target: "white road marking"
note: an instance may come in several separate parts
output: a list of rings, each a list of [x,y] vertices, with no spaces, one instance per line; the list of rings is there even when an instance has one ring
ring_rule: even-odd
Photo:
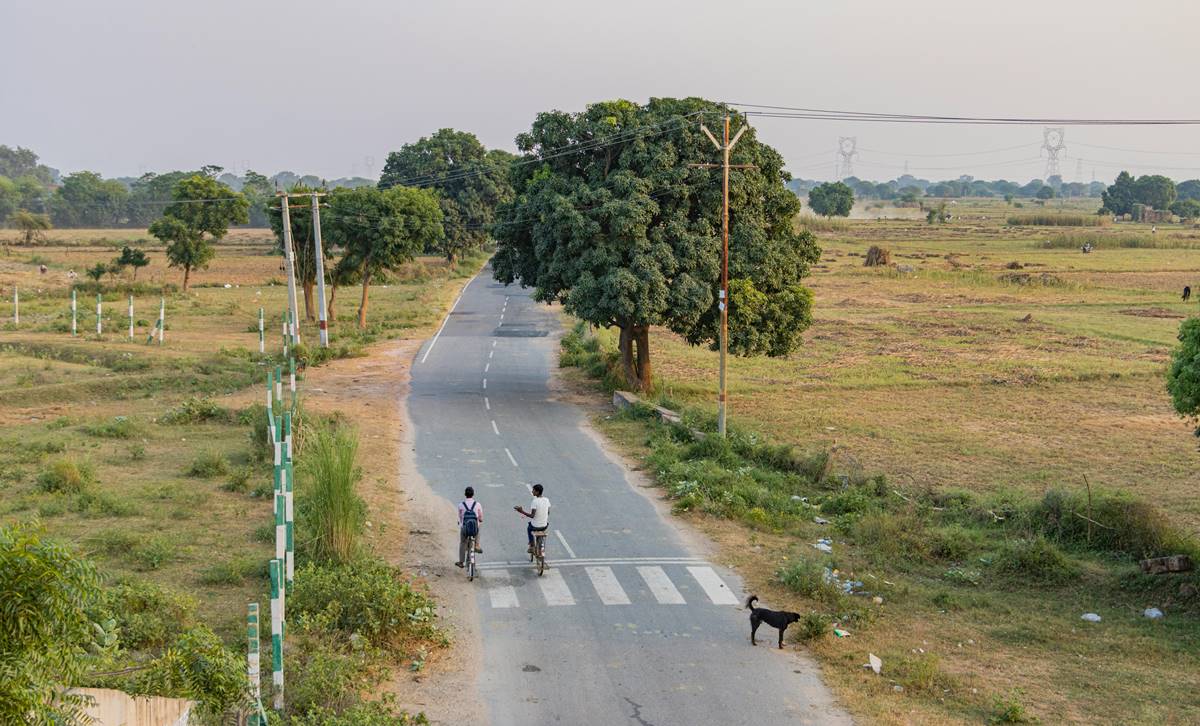
[[[561,573],[554,569],[549,569],[537,580],[547,604],[551,606],[567,606],[572,605],[576,602]]]
[[[469,286],[478,276],[478,272],[463,288],[459,295],[445,317],[442,323],[419,362],[424,363],[435,346],[451,315],[454,311],[461,300],[463,295]]]
[[[523,482],[524,485],[529,493],[532,494],[532,485],[527,482]]]
[[[556,561],[556,565],[560,567],[571,566],[583,566],[606,565],[614,566],[629,565],[647,565],[652,564],[677,566],[682,565],[705,565],[705,561],[699,558],[681,557],[674,558],[650,557],[634,557],[632,558],[586,558],[571,560]],[[505,569],[528,568],[530,563],[526,559],[518,561],[491,561],[477,565],[477,569]]]
[[[485,373],[489,372],[490,368],[490,362],[486,364],[485,365],[484,373]]]
[[[494,348],[495,348],[496,344],[496,342],[494,339],[491,344],[491,347]]]
[[[484,571],[480,572],[489,583],[488,592],[492,608],[514,608],[519,606],[516,590],[509,584],[510,580],[509,573],[505,570],[498,570]]]
[[[500,315],[500,320],[502,321],[504,317],[504,313],[502,312]]]
[[[683,597],[660,566],[640,566],[636,568],[659,604],[686,604]]]
[[[493,420],[491,420],[491,425],[495,434],[498,436],[500,435],[496,422]]]
[[[513,466],[516,467],[519,465],[513,456],[510,450],[506,447],[504,450],[510,461]]]
[[[686,567],[715,605],[727,604],[734,605],[739,604],[738,598],[734,595],[711,567],[691,566]]]
[[[616,578],[611,568],[606,566],[585,567],[586,572],[602,602],[606,605],[625,605],[630,604],[630,600]]]
[[[560,531],[556,529],[554,531],[557,537],[571,559],[576,559],[576,555]]]
[[[494,350],[490,351],[489,350],[489,355],[488,357],[490,361],[494,355]]]
[[[482,387],[485,391],[487,387],[487,379],[483,377],[482,382]]]
[[[484,396],[485,408],[490,411],[490,403],[488,398]]]

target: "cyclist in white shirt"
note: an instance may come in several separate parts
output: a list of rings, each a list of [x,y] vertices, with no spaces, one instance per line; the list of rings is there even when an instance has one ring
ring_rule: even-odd
[[[533,497],[528,512],[519,506],[514,506],[514,510],[531,520],[527,526],[528,546],[527,552],[533,553],[534,531],[542,532],[547,531],[549,522],[548,515],[550,507],[550,502],[543,494],[544,490],[542,485],[536,483],[532,488]]]

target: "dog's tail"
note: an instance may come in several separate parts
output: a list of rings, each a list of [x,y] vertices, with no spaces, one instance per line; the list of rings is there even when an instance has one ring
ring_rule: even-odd
[[[748,599],[745,606],[748,609],[752,609],[755,603],[758,599],[756,595],[751,595]]]

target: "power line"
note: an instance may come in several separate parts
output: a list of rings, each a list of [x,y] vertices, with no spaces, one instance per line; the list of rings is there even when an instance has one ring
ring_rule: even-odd
[[[986,155],[1041,146],[1037,142],[983,151],[926,154],[921,153],[893,152],[870,149],[860,147],[860,151],[891,156],[939,158]]]
[[[768,110],[743,112],[747,115],[820,120],[890,122],[982,124],[1051,125],[1200,125],[1200,119],[1153,119],[1069,118],[963,116],[954,116],[927,114],[898,114],[809,108],[735,102],[725,102],[729,105]]]

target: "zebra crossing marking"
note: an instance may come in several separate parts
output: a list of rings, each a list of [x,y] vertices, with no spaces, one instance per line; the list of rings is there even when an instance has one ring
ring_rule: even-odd
[[[610,567],[604,566],[589,566],[584,568],[597,594],[605,605],[630,605],[630,600],[618,581]]]
[[[686,604],[684,598],[660,566],[637,566],[637,570],[659,604]]]
[[[716,605],[729,604],[735,605],[740,603],[738,598],[734,595],[711,567],[695,566],[688,566],[687,569],[705,592],[711,601]]]
[[[519,603],[515,589],[510,583],[510,573],[506,570],[480,571],[484,578],[489,582],[488,593],[492,607],[497,609],[518,607]]]
[[[537,581],[548,606],[563,606],[574,605],[576,601],[561,573],[557,570],[547,570]]]

